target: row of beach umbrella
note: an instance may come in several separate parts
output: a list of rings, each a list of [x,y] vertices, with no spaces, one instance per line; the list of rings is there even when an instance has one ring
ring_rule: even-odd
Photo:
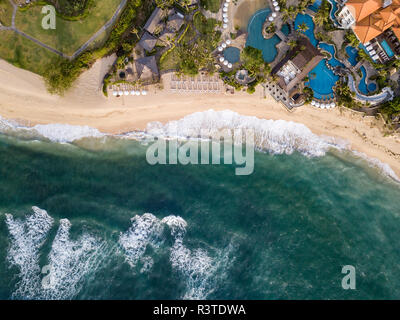
[[[228,28],[228,23],[229,21],[228,16],[228,12],[227,14],[228,10],[229,4],[231,0],[225,0],[225,3],[224,1],[222,12],[223,10],[223,28],[226,29]]]
[[[130,91],[126,90],[125,91],[119,90],[121,91],[113,91],[113,96],[130,96],[128,95],[136,96],[134,95],[138,96],[142,95],[145,96],[147,95],[147,91],[145,90],[139,91],[141,90],[134,90]]]
[[[277,16],[277,12],[279,11],[280,11],[279,3],[277,1],[273,1],[274,10],[277,11],[275,12],[271,12],[273,13],[268,17],[268,19],[270,22],[274,21],[274,20]]]
[[[219,46],[218,47],[218,51],[222,53],[228,46],[232,43],[230,39],[228,39]],[[222,56],[219,58],[219,62],[230,69],[233,67],[232,63],[231,63]]]
[[[318,102],[319,101],[312,100],[311,102],[311,106],[312,105],[319,108],[324,109],[331,109],[335,108],[336,104],[335,102],[327,103],[326,104]]]

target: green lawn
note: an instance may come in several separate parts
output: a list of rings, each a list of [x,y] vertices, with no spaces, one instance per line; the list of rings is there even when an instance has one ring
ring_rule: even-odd
[[[177,69],[180,59],[178,53],[177,48],[175,47],[169,52],[165,55],[163,59],[160,63],[160,70],[162,71],[166,70]]]
[[[11,26],[12,20],[13,7],[12,6],[9,1],[10,0],[0,0],[0,23],[5,26]]]
[[[31,71],[40,75],[44,73],[44,66],[51,62],[56,60],[59,56],[43,48],[38,46],[33,42],[19,35],[12,31],[0,31],[1,40],[0,43],[0,57],[18,67]]]
[[[193,23],[196,28],[200,33],[208,35],[213,33],[215,28],[217,24],[217,20],[211,18],[207,20],[203,14],[199,12],[199,13],[195,15]]]
[[[221,6],[221,0],[201,0],[200,2],[202,7],[212,12],[217,13],[219,10]]]
[[[113,15],[121,1],[122,0],[104,0],[95,2],[97,3],[90,9],[90,13],[85,19],[77,21],[67,21],[57,17],[55,30],[46,30],[42,28],[41,22],[44,16],[41,12],[42,6],[34,6],[25,11],[19,10],[16,17],[16,27],[20,30],[32,36],[50,46],[61,51],[66,54],[71,55],[108,21]]]

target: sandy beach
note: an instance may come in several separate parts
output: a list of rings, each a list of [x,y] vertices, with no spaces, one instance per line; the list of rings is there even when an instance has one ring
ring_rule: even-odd
[[[102,79],[114,57],[98,60],[92,68],[81,76],[72,90],[64,98],[48,94],[43,81],[38,75],[17,68],[0,59],[0,116],[7,119],[12,119],[26,125],[57,123],[75,125],[86,125],[96,128],[105,133],[116,134],[137,130],[144,130],[149,122],[158,121],[165,123],[171,120],[176,120],[192,113],[212,109],[217,110],[231,110],[241,114],[266,119],[292,121],[302,123],[316,134],[329,136],[348,141],[351,148],[390,165],[397,175],[400,176],[400,138],[398,134],[387,135],[383,129],[383,123],[372,117],[364,117],[360,114],[343,108],[337,108],[333,110],[322,110],[307,106],[301,107],[290,113],[280,104],[268,97],[264,98],[260,89],[253,96],[246,93],[224,94],[178,94],[156,88],[151,89],[147,96],[131,97],[104,97],[101,91]]]

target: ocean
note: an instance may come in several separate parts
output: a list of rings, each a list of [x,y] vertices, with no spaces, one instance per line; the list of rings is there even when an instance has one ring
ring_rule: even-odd
[[[135,132],[121,136],[107,136],[92,128],[63,125],[44,125],[26,128],[0,118],[0,299],[400,299],[400,206],[400,188],[395,175],[387,166],[345,149],[345,142],[317,136],[301,124],[245,117],[229,111],[217,112],[209,110],[163,126],[156,123],[149,125],[146,133]],[[205,165],[160,164],[150,165],[146,159],[149,135],[162,139],[177,134],[183,139],[196,139],[200,128],[238,128],[253,128],[255,135],[254,172],[249,175],[235,175],[235,164]],[[356,289],[342,288],[343,266],[354,266]]]

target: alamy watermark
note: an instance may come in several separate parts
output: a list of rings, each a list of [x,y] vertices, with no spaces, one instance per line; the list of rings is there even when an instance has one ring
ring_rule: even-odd
[[[350,289],[355,290],[356,288],[356,270],[354,266],[350,265],[346,265],[342,267],[342,274],[346,274],[347,275],[343,277],[342,282],[342,288],[346,290]]]
[[[50,5],[47,5],[43,7],[41,13],[45,15],[42,20],[42,28],[46,30],[52,29],[55,30],[56,28],[56,11],[54,6]]]
[[[209,130],[204,129],[199,132],[198,139],[192,139],[181,142],[178,138],[170,139],[156,139],[148,148],[146,154],[147,162],[152,165],[161,164],[203,165],[210,165],[228,164],[236,166],[235,171],[235,175],[249,175],[253,173],[254,169],[254,131],[249,129],[220,130],[211,134]]]

